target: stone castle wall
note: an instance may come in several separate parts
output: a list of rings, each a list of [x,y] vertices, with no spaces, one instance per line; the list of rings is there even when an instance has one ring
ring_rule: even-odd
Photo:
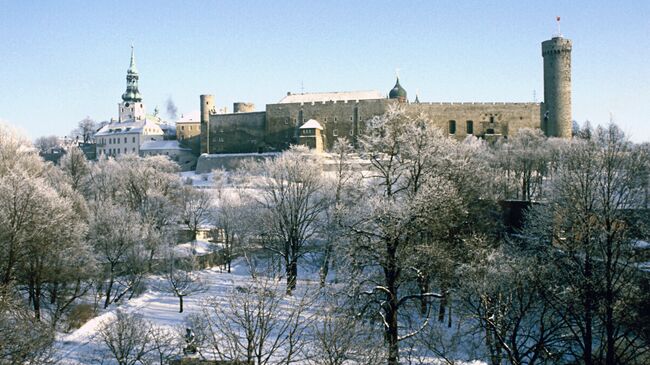
[[[298,143],[300,126],[310,119],[316,119],[323,128],[322,134],[325,150],[330,150],[338,137],[346,137],[349,141],[354,141],[362,130],[364,121],[385,112],[388,104],[396,101],[386,99],[377,99],[373,100],[349,101],[278,104],[270,104],[266,106],[267,121],[265,142],[274,150],[285,150],[289,145]]]
[[[389,105],[397,102],[390,99],[376,99],[372,100],[276,104],[268,104],[265,112],[221,114],[210,114],[210,153],[244,153],[286,150],[291,144],[299,144],[299,127],[311,118],[317,120],[323,128],[322,135],[324,149],[330,151],[338,137],[346,137],[353,144],[363,131],[365,122],[375,116],[385,113]],[[468,134],[484,137],[490,135],[507,137],[515,135],[520,128],[540,128],[542,117],[542,104],[538,103],[413,103],[404,105],[405,110],[414,118],[423,115],[437,127],[463,140]],[[456,127],[451,130],[450,123]]]
[[[264,145],[265,131],[265,112],[253,112],[247,113],[239,112],[241,113],[223,114],[211,114],[209,118],[210,124],[209,132],[210,134],[210,153],[245,153],[262,151]]]

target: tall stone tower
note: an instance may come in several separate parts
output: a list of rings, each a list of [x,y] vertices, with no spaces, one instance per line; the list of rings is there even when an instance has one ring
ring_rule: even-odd
[[[542,110],[542,129],[547,136],[567,138],[571,138],[572,134],[571,87],[571,57],[572,41],[559,35],[549,40],[542,42],[542,54],[544,61],[544,110]]]
[[[201,153],[210,153],[210,115],[214,110],[214,97],[211,95],[200,95],[200,111],[201,115],[200,120],[201,135],[200,146]]]

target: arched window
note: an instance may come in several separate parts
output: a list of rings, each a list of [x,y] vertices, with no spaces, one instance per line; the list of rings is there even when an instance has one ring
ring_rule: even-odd
[[[466,123],[466,132],[468,135],[473,134],[473,121],[471,120],[467,120]]]
[[[449,134],[455,134],[456,132],[456,121],[454,120],[450,120],[448,126]]]

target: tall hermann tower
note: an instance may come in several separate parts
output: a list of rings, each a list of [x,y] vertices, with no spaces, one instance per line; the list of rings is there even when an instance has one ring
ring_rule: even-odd
[[[544,62],[544,110],[542,110],[542,129],[547,136],[566,138],[571,138],[572,134],[571,84],[571,56],[572,44],[571,40],[564,38],[558,31],[558,35],[549,40],[542,42],[542,54]]]
[[[122,95],[122,102],[118,104],[119,108],[119,122],[123,122],[137,120],[141,120],[145,118],[145,111],[142,102],[141,94],[139,93],[138,86],[139,75],[135,64],[134,47],[131,45],[131,55],[129,69],[128,67],[126,78],[126,90]]]

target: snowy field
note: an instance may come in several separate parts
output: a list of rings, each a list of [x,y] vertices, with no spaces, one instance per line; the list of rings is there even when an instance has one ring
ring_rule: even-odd
[[[117,311],[132,314],[138,314],[157,328],[170,330],[180,333],[186,328],[188,317],[201,311],[201,303],[209,299],[216,300],[223,305],[229,305],[225,297],[238,287],[244,287],[253,282],[248,267],[242,260],[238,260],[234,265],[231,273],[227,273],[216,267],[199,271],[200,278],[207,287],[205,292],[192,295],[184,298],[184,312],[179,314],[179,299],[171,294],[159,289],[160,279],[152,276],[148,281],[148,290],[140,296],[117,305],[113,305],[72,333],[58,335],[56,343],[57,352],[62,364],[67,365],[86,365],[99,363],[113,364],[109,361],[100,362],[101,355],[105,348],[98,334],[98,330],[105,324],[115,320]],[[317,288],[316,280],[303,280],[298,281],[298,288]],[[288,297],[282,300],[281,307],[285,310],[291,307],[298,298]],[[423,362],[421,358],[416,364],[446,364],[440,359],[431,358]],[[455,364],[476,365],[484,365],[483,361],[472,361],[468,362],[458,362]],[[308,310],[313,313],[317,308]],[[307,273],[303,272],[302,277]]]

